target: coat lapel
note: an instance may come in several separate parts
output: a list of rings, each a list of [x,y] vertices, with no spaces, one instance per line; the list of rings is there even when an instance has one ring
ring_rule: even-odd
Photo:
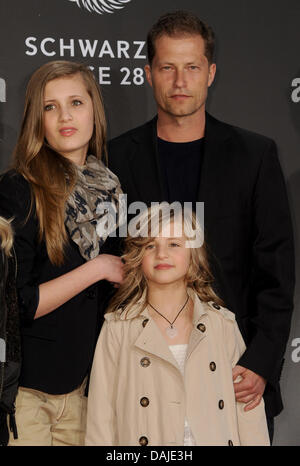
[[[166,341],[162,335],[159,329],[155,323],[150,317],[147,310],[143,311],[143,316],[147,317],[149,320],[147,324],[141,333],[136,340],[134,345],[143,351],[150,353],[168,362],[174,366],[179,369],[177,364],[170,350]]]
[[[193,295],[194,305],[193,324],[193,328],[190,337],[188,346],[187,351],[186,359],[188,359],[192,353],[196,348],[200,342],[202,340],[206,337],[207,333],[206,324],[205,325],[206,320],[207,312],[204,304],[202,304],[200,300],[194,292]],[[205,331],[200,330],[197,326],[200,324],[204,324],[205,328]],[[204,328],[201,326],[202,330]]]
[[[134,345],[143,351],[146,351],[168,362],[179,369],[176,361],[170,350],[166,341],[155,323],[149,315],[147,308],[142,312],[141,316],[150,320],[149,321],[136,340]],[[204,332],[197,328],[198,324],[203,324],[205,325],[207,313],[206,304],[202,304],[197,296],[194,292],[190,291],[189,292],[194,302],[193,328],[191,333],[187,351],[187,360],[198,345],[206,336],[206,329]]]

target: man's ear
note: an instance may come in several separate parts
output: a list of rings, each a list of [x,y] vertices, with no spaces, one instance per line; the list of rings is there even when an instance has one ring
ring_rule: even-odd
[[[208,87],[210,87],[214,80],[216,72],[216,65],[215,63],[211,63],[213,64],[209,65],[209,72],[208,83]]]
[[[149,64],[147,64],[146,66],[145,64],[144,71],[145,69],[146,78],[151,87],[152,87],[152,81],[151,68]]]

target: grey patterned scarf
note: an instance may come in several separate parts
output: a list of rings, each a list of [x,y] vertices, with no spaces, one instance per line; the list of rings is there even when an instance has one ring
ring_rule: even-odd
[[[81,167],[77,167],[77,181],[75,187],[66,204],[65,221],[66,228],[70,235],[72,240],[78,245],[81,255],[87,260],[95,258],[99,253],[101,247],[109,234],[116,230],[120,220],[119,201],[119,196],[122,192],[118,178],[99,160],[94,155],[88,155],[85,166]]]

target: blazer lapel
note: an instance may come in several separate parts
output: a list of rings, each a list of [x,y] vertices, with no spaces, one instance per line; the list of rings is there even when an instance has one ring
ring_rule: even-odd
[[[157,144],[157,116],[150,121],[137,133],[132,134],[133,149],[129,158],[129,168],[137,195],[137,199],[142,199],[148,206],[153,202],[161,202],[167,199],[165,188],[165,184],[159,160]],[[228,167],[226,153],[228,151],[226,142],[230,137],[227,126],[206,113],[205,139],[203,160],[197,200],[209,204],[219,202],[222,204],[222,192],[219,188],[224,185],[224,177],[229,168]],[[219,198],[216,197],[219,192]]]
[[[137,134],[133,134],[133,142],[135,145],[135,149],[132,153],[130,159],[130,164],[131,175],[135,185],[138,194],[138,198],[143,200],[148,205],[152,202],[159,202],[163,201],[165,197],[164,192],[164,183],[159,161],[157,145],[157,116],[154,119],[147,123],[142,130]]]
[[[224,197],[223,195],[224,179],[227,175],[229,168],[227,153],[228,155],[228,146],[227,142],[230,138],[226,125],[215,119],[206,113],[205,137],[204,146],[204,155],[203,160],[197,200],[205,203],[204,208],[206,217],[207,212],[222,212],[223,202]]]

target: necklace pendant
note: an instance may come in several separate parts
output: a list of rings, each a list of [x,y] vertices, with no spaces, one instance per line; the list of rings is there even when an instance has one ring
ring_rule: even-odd
[[[173,338],[175,338],[178,334],[178,333],[177,329],[171,326],[172,327],[167,327],[166,329],[166,333],[168,337],[172,339]]]

